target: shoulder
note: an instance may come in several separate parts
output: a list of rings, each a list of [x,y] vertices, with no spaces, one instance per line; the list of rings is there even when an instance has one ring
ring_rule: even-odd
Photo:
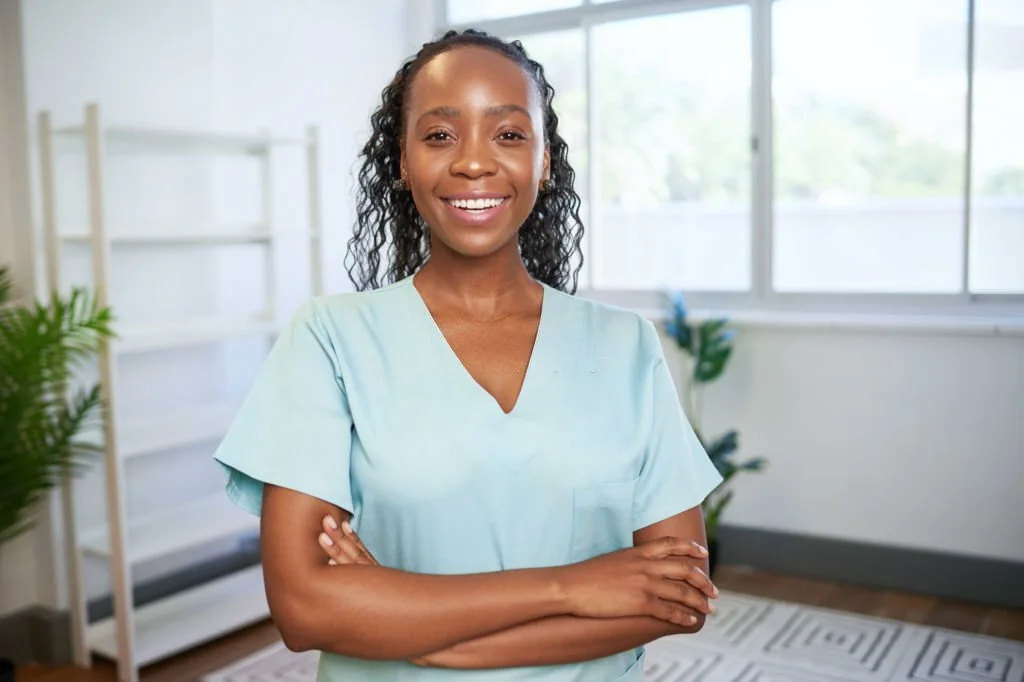
[[[549,289],[561,312],[560,317],[583,333],[588,342],[600,347],[603,355],[613,353],[620,357],[638,357],[649,362],[659,360],[662,356],[662,348],[656,324],[637,311],[590,299],[553,289]]]
[[[284,335],[312,336],[323,349],[333,355],[340,354],[344,348],[354,353],[368,344],[372,347],[380,337],[392,335],[401,331],[408,312],[401,294],[406,279],[377,289],[359,292],[346,292],[306,298],[298,307],[285,327]]]
[[[307,322],[330,328],[353,322],[368,315],[378,316],[399,308],[401,303],[401,290],[411,282],[406,279],[376,289],[359,292],[344,292],[307,298],[299,307],[295,314],[295,319],[300,322]]]

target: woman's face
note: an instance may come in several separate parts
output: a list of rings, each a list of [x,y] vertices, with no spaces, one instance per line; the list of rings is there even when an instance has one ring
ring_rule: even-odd
[[[517,64],[493,51],[476,47],[459,47],[434,58],[415,75],[407,96],[401,169],[417,208],[432,232],[432,252],[443,246],[458,254],[471,257],[486,256],[517,245],[517,232],[534,208],[541,183],[548,175],[549,158],[544,138],[542,101],[532,80]]]

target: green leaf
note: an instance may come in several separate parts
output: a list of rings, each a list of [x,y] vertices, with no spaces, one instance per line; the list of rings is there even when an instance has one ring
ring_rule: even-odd
[[[58,486],[67,478],[81,475],[95,460],[102,448],[79,437],[82,432],[95,425],[102,406],[99,386],[93,385],[70,395],[68,389],[75,379],[77,366],[93,359],[101,343],[112,336],[112,312],[82,288],[75,288],[66,299],[54,293],[46,303],[36,302],[0,308],[0,472],[0,544],[28,530],[32,525],[30,512],[46,492]],[[0,300],[8,300],[12,285],[7,268],[0,268]]]
[[[721,494],[710,496],[704,506],[705,523],[706,533],[709,541],[716,539],[719,524],[721,516],[725,509],[731,501],[733,494],[733,490],[725,490]]]
[[[13,282],[9,274],[9,268],[6,266],[0,266],[0,306],[6,304],[12,296]]]
[[[707,454],[711,461],[716,463],[720,461],[723,461],[733,454],[738,448],[738,432],[735,430],[730,430],[718,438],[705,448]]]
[[[719,377],[723,372],[728,361],[732,351],[731,347],[724,348],[700,353],[700,357],[694,368],[694,376],[697,381],[701,383],[710,383]]]
[[[724,371],[733,349],[733,332],[727,328],[728,319],[713,319],[702,322],[698,330],[699,344],[693,374],[694,380],[699,383],[709,383],[717,379]]]

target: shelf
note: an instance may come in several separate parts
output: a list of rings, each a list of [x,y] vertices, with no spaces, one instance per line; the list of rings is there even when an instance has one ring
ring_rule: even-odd
[[[118,426],[118,455],[122,460],[222,438],[230,426],[238,411],[237,407],[229,405],[204,405],[199,407],[167,413],[157,417],[124,419]]]
[[[132,234],[124,233],[113,233],[108,238],[112,245],[187,245],[267,243],[276,238],[313,238],[319,235],[315,232],[295,230],[290,231],[242,230],[210,230],[177,231],[164,230]],[[60,240],[65,243],[89,243],[93,237],[84,231],[71,231],[60,236]]]
[[[104,128],[102,132],[104,141],[112,145],[121,145],[139,147],[149,149],[164,149],[170,152],[210,152],[252,154],[261,154],[267,152],[270,147],[280,145],[307,146],[309,141],[303,138],[285,138],[256,134],[239,134],[192,130],[156,129],[118,126]],[[85,140],[85,127],[58,128],[55,132],[57,139],[74,140]]]
[[[259,518],[244,511],[232,503],[225,493],[220,493],[215,496],[175,508],[129,521],[127,544],[128,561],[134,565],[251,531],[259,531]],[[80,541],[83,551],[96,556],[107,557],[111,555],[109,532],[106,524],[92,529],[86,529],[82,532]]]
[[[220,319],[183,321],[172,324],[127,326],[115,330],[120,337],[114,342],[114,346],[119,353],[137,353],[200,345],[242,337],[274,334],[280,330],[280,324],[267,319],[258,318],[250,320],[224,321]]]
[[[264,590],[261,566],[255,566],[176,594],[171,597],[138,607],[134,612],[136,665],[143,666],[183,651],[269,617],[269,611]],[[88,631],[89,647],[96,653],[114,660],[118,658],[115,623],[112,617],[90,624]]]

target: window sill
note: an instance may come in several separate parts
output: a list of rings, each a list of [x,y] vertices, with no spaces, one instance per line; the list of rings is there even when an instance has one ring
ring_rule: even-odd
[[[735,326],[757,328],[877,331],[903,333],[937,333],[991,336],[1024,336],[1024,316],[973,316],[908,313],[861,313],[764,310],[739,310],[727,311],[696,308],[690,311],[691,319],[698,321],[718,317],[727,317]],[[661,321],[667,318],[664,310],[645,309],[637,311],[652,321]]]

